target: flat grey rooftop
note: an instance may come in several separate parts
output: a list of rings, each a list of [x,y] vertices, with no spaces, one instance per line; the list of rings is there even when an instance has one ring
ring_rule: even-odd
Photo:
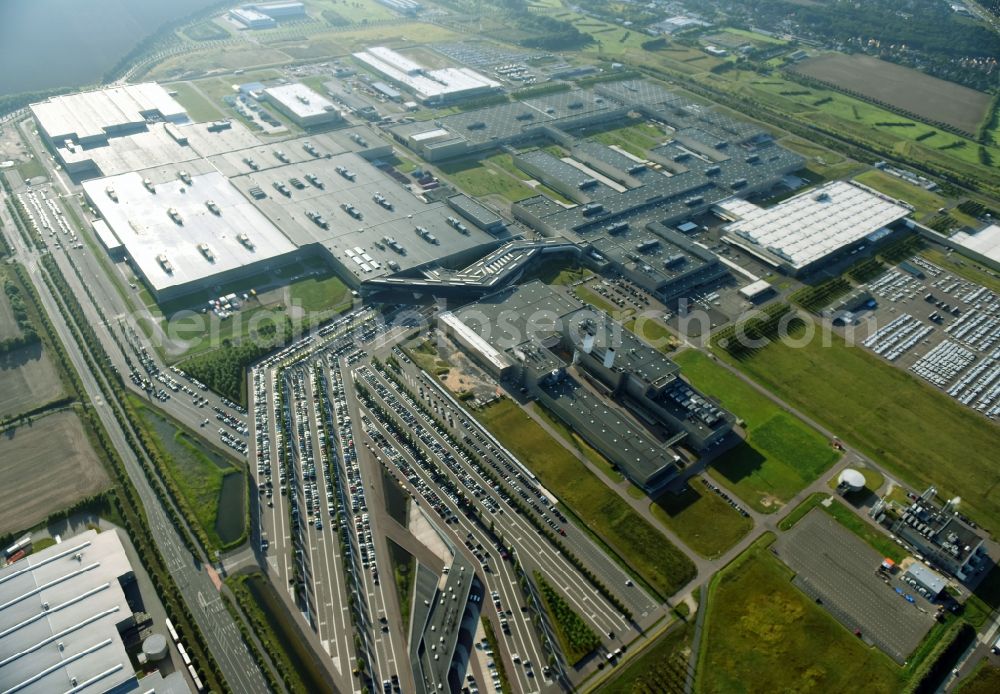
[[[483,254],[499,243],[493,236],[469,224],[464,235],[447,223],[447,218],[455,215],[445,203],[424,203],[358,153],[343,152],[329,157],[303,159],[284,165],[269,153],[261,155],[262,163],[270,167],[233,177],[232,183],[248,196],[250,188],[259,187],[267,197],[256,202],[260,210],[298,246],[317,243],[327,247],[333,256],[362,281],[394,272],[389,266],[391,261],[398,264],[400,271],[436,262],[447,257],[466,254],[475,249]],[[374,260],[378,267],[364,259],[369,271],[353,260],[358,254],[357,247]],[[416,234],[416,227],[423,227],[439,241],[436,245]],[[308,217],[306,213],[319,213],[329,224],[324,228]],[[383,195],[392,205],[391,211],[374,200],[375,193]],[[360,220],[352,216],[340,206],[349,204],[361,214]],[[387,236],[401,245],[405,252],[394,251],[385,240]],[[276,182],[286,186],[289,194],[285,195],[275,188]],[[307,175],[315,176],[322,184],[322,188],[308,181]],[[294,187],[290,182],[293,177],[304,183],[304,188]],[[286,147],[286,153],[299,159],[296,148]],[[353,180],[338,171],[338,166],[353,174]]]
[[[139,688],[117,625],[133,617],[118,579],[132,570],[115,530],[101,532],[88,531],[32,555],[0,570],[0,691],[28,694],[46,694],[70,691],[86,694],[101,694],[110,690],[126,692]]]
[[[600,399],[587,391],[586,387],[573,379],[565,378],[558,383],[541,387],[545,406],[551,409],[575,431],[579,432],[608,459],[626,470],[630,478],[644,485],[673,465],[673,456],[665,447],[645,433],[642,428],[608,406]]]
[[[84,182],[83,189],[156,291],[204,279],[213,275],[277,257],[293,251],[297,248],[220,173],[190,171],[194,181],[189,185],[176,177],[176,170],[172,168],[155,179],[147,172],[136,172]],[[151,193],[143,183],[144,175],[151,178],[156,193]],[[219,207],[219,214],[212,213],[206,204],[211,200]],[[178,211],[180,223],[173,220],[167,212],[172,209]],[[109,185],[113,188],[117,202],[106,192]],[[168,272],[160,259],[165,258],[173,270]],[[207,245],[211,259],[198,247]],[[250,246],[240,241],[240,234],[245,234]]]

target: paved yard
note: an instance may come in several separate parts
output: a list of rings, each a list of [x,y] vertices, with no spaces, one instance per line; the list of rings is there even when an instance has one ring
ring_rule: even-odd
[[[795,525],[792,530],[780,536],[774,546],[779,556],[796,574],[795,584],[807,594],[816,599],[839,621],[852,631],[858,628],[864,640],[875,645],[899,663],[905,662],[933,624],[934,607],[914,593],[915,603],[910,603],[894,590],[901,583],[897,579],[888,584],[875,573],[882,559],[878,553],[820,509],[814,509]]]

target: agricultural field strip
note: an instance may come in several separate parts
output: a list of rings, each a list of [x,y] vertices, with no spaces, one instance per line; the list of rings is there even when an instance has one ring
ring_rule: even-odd
[[[927,75],[919,71],[868,56],[831,53],[796,64],[793,71],[878,102],[882,102],[917,115],[931,123],[940,121],[968,133],[975,133],[990,104],[990,95],[954,83]]]

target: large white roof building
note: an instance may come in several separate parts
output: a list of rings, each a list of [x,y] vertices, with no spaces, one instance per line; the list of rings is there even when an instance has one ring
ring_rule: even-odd
[[[795,274],[854,244],[879,235],[885,228],[910,214],[911,209],[901,203],[860,185],[842,181],[834,181],[791,198],[769,208],[763,208],[738,198],[721,201],[715,208],[725,216],[735,220],[724,228],[727,239],[770,264]]]
[[[428,70],[414,61],[389,48],[376,46],[354,54],[354,57],[395,84],[411,92],[423,103],[439,103],[482,94],[500,89],[500,83],[468,68],[446,68],[434,70]]]
[[[105,141],[114,134],[142,130],[147,122],[162,120],[173,122],[186,122],[188,118],[185,109],[160,85],[152,82],[132,85],[127,85],[54,97],[30,106],[44,135],[55,144],[61,145],[67,140],[84,145]]]
[[[235,274],[246,274],[254,264],[265,270],[267,264],[295,251],[297,247],[221,174],[214,172],[191,176],[190,184],[175,177],[144,183],[143,173],[133,172],[82,183],[86,194],[158,298],[162,299],[230,281]]]
[[[0,570],[0,691],[24,694],[48,694],[52,692],[73,692],[77,694],[103,694],[107,692],[190,692],[182,676],[138,681],[123,640],[123,631],[135,627],[133,612],[122,586],[134,580],[132,569],[116,530],[98,532],[90,530],[33,554]]]
[[[309,126],[342,120],[342,116],[333,102],[301,83],[295,83],[266,88],[263,93],[264,97],[299,125],[304,126]]]

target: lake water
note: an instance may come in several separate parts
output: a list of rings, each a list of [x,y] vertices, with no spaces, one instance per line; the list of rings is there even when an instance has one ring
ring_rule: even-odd
[[[219,0],[0,0],[0,95],[68,86],[80,86],[95,83],[144,38],[154,33],[163,25],[215,4]]]

